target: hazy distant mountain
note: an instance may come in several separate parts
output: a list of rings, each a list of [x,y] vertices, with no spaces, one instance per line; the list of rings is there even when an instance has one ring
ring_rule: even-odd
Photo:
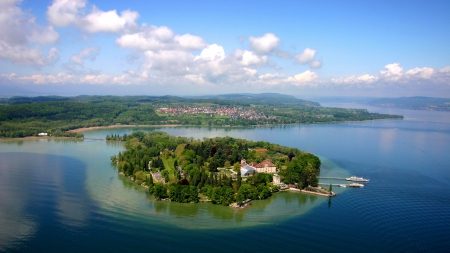
[[[450,98],[443,98],[425,97],[421,97],[411,97],[389,98],[384,98],[376,99],[367,103],[370,105],[388,107],[395,107],[411,109],[418,110],[422,110],[445,111],[450,111]]]
[[[6,86],[1,86],[0,98],[4,98],[16,96],[35,96],[42,95],[42,93],[40,93],[17,87],[11,86],[4,85]]]
[[[227,99],[231,100],[242,99],[251,99],[272,98],[279,98],[296,99],[294,96],[290,95],[275,93],[263,93],[259,94],[245,93],[234,93],[230,94],[210,95],[189,96],[185,96],[191,98],[213,99]]]
[[[315,106],[320,106],[320,104],[313,101],[309,101],[297,98],[295,96],[283,94],[273,93],[263,93],[259,94],[245,93],[236,93],[232,94],[211,95],[189,96],[185,96],[186,98],[195,99],[200,99],[223,100],[244,100],[250,102],[259,102],[257,103],[264,102],[270,104],[276,104],[274,103],[286,105],[290,104],[294,105]]]

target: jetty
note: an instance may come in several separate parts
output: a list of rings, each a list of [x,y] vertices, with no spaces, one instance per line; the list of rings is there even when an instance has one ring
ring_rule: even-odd
[[[346,178],[336,177],[316,177],[319,179],[325,179],[340,180],[346,180]]]

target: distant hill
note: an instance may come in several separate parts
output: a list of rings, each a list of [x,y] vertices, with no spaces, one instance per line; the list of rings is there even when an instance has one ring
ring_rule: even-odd
[[[415,97],[410,97],[390,98],[386,98],[376,99],[367,103],[370,105],[388,107],[395,107],[411,109],[416,110],[421,110],[444,111],[450,111],[450,98],[444,98],[424,97],[419,96]]]
[[[233,100],[246,101],[249,103],[268,104],[273,105],[277,104],[280,105],[289,105],[312,106],[321,106],[318,102],[303,100],[290,95],[275,93],[263,93],[259,94],[245,93],[235,93],[233,94],[210,95],[192,96],[186,96],[186,98],[195,99],[199,99],[204,100],[202,99],[215,100]]]

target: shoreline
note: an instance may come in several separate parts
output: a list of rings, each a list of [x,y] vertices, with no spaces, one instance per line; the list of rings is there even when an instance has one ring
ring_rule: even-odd
[[[372,121],[381,120],[404,120],[404,118],[386,118],[384,119],[373,119],[350,121],[334,121],[330,122],[310,123],[302,123],[280,124],[253,125],[249,126],[213,126],[213,128],[253,128],[276,127],[280,127],[300,125],[309,125],[332,124],[351,123]],[[118,125],[102,126],[84,127],[70,130],[66,131],[76,133],[88,131],[101,129],[105,129],[137,127],[178,127],[182,126],[187,127],[207,127],[209,126],[195,125],[169,124],[155,125],[149,125],[147,124],[141,125]],[[57,139],[62,138],[85,139],[83,138],[65,137],[41,136],[28,136],[24,137],[15,138],[7,137],[0,137],[0,141],[5,140],[21,140],[44,139]]]
[[[100,129],[117,128],[137,127],[174,127],[181,126],[183,125],[175,124],[169,124],[165,125],[118,125],[102,126],[86,127],[70,130],[67,132],[73,132],[75,133],[87,131]]]
[[[25,136],[27,137],[10,138],[12,137],[5,138],[7,137],[0,137],[0,141],[17,140],[32,140],[49,139],[70,139],[79,140],[83,140],[84,138],[67,137],[63,136],[62,137],[46,136]]]
[[[351,123],[372,121],[385,120],[404,120],[404,117],[401,118],[386,118],[376,119],[354,120],[337,121],[323,122],[297,123],[281,124],[271,124],[257,125],[253,125],[243,126],[239,125],[215,126],[193,125],[171,124],[167,124],[151,125],[147,124],[139,125],[141,124],[131,125],[118,125],[102,126],[86,127],[73,129],[66,132],[76,132],[74,133],[92,130],[101,129],[129,127],[178,127],[182,126],[187,127],[200,127],[223,128],[253,128],[276,127],[292,126],[301,125],[309,125],[332,124]]]

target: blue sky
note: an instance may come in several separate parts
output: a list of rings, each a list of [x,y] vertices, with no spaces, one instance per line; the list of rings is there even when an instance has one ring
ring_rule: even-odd
[[[450,1],[234,1],[145,1],[55,0],[51,1],[3,0],[0,4],[0,68],[0,87],[5,93],[24,92],[46,95],[110,94],[115,95],[189,95],[249,92],[253,93],[274,92],[304,96],[374,96],[379,97],[420,96],[450,97]]]

